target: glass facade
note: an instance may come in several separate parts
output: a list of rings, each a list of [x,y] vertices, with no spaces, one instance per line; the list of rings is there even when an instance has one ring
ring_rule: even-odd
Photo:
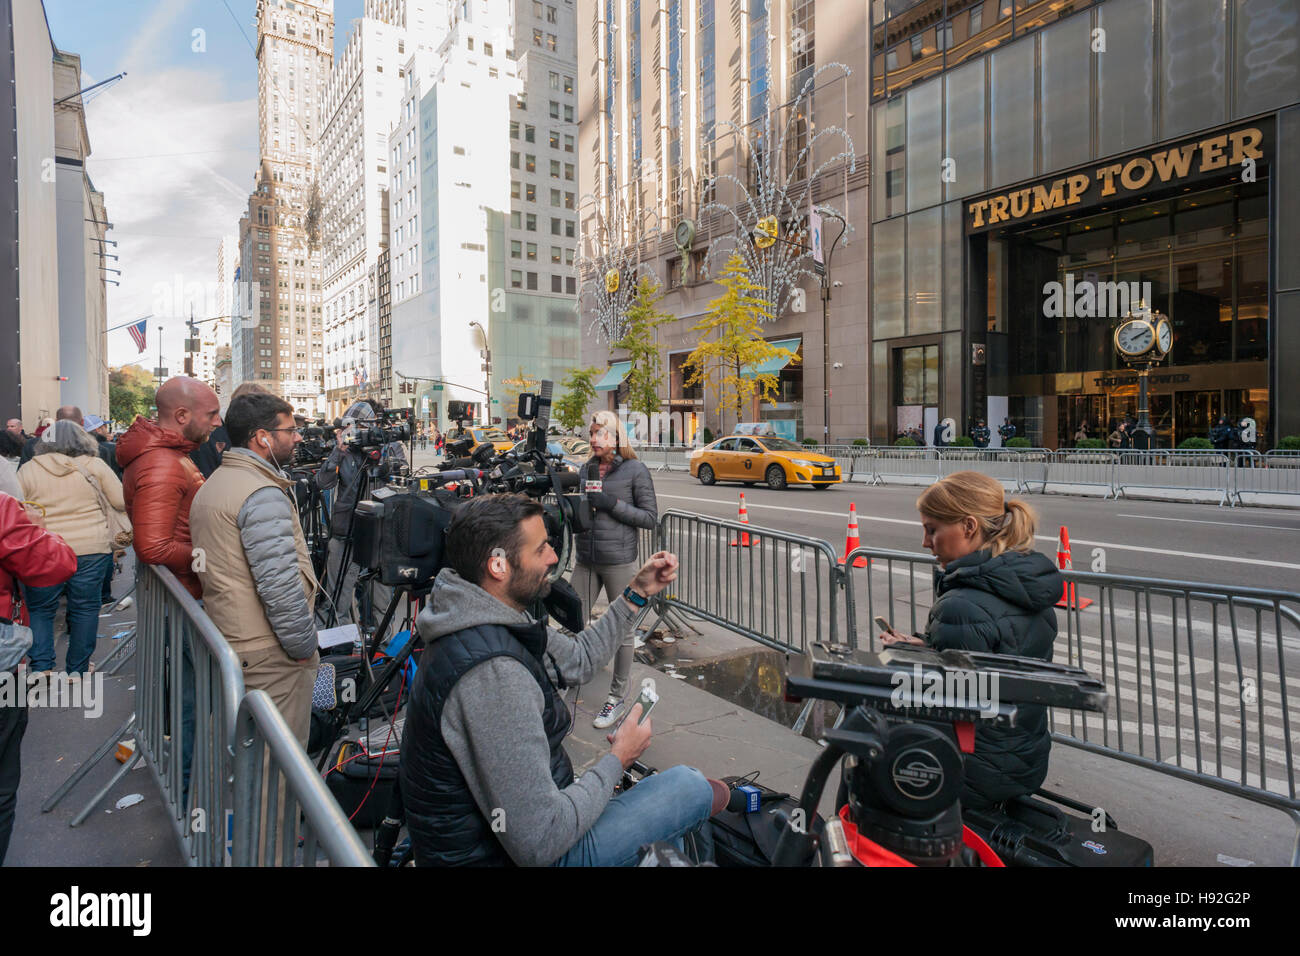
[[[1175,324],[1175,346],[1155,384],[1152,409],[1162,446],[1205,431],[1206,415],[1248,411],[1269,435],[1266,424],[1296,406],[1294,425],[1279,424],[1278,435],[1300,431],[1300,400],[1278,376],[1279,353],[1300,354],[1300,337],[1279,319],[1300,307],[1300,267],[1287,259],[1300,253],[1300,172],[1268,160],[1300,145],[1300,4],[1239,0],[1106,0],[1046,3],[1029,0],[873,0],[871,32],[871,227],[869,323],[873,372],[869,408],[873,440],[891,440],[927,403],[903,402],[899,377],[916,366],[910,350],[937,347],[937,413],[957,419],[959,431],[1002,408],[1035,444],[1070,444],[1084,419],[1095,433],[1136,401],[1135,377],[1115,360],[1110,322],[1043,315],[1047,282],[1136,282]],[[967,203],[1084,172],[1092,185],[1113,156],[1149,155],[1167,142],[1239,129],[1245,120],[1277,133],[1258,169],[1229,164],[1179,184],[1150,179],[1149,190],[1127,186],[1111,199],[1069,213],[1046,206],[1000,231],[967,226]],[[1141,165],[1121,175],[1143,183]]]

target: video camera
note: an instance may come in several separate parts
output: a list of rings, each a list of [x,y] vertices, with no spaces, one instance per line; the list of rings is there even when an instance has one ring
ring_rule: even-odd
[[[436,473],[419,475],[375,489],[369,498],[357,503],[353,561],[376,573],[381,584],[425,588],[443,567],[444,535],[457,509],[471,496],[486,494],[523,493],[541,500],[546,531],[560,560],[551,575],[553,600],[548,598],[548,609],[565,627],[581,630],[580,603],[560,578],[571,560],[573,535],[590,529],[594,521],[590,504],[579,495],[565,492],[576,485],[576,474],[560,472],[545,452],[553,382],[542,381],[540,393],[520,396],[519,416],[533,422],[526,448],[497,455],[491,443],[474,444],[470,437],[447,443],[447,456]]]
[[[334,444],[333,432],[322,420],[314,423],[310,422],[302,427],[299,432],[303,440],[295,446],[293,464],[295,468],[309,468],[317,465],[328,456]]]
[[[350,451],[365,452],[382,449],[385,445],[410,441],[414,433],[413,420],[413,409],[386,409],[380,412],[379,423],[376,427],[362,422],[356,422],[356,431],[346,443]],[[345,426],[342,420],[337,420],[336,425],[341,428]]]
[[[952,865],[963,849],[963,819],[959,801],[963,784],[963,755],[973,751],[977,723],[1014,727],[1026,704],[1102,712],[1108,700],[1105,685],[1080,668],[1015,656],[898,645],[876,654],[838,645],[816,643],[805,656],[791,659],[786,692],[787,700],[818,699],[838,702],[847,710],[842,721],[824,734],[828,745],[810,769],[799,803],[805,821],[813,818],[831,770],[842,761],[838,809],[843,807],[841,836],[851,830],[849,845],[868,845],[919,866]],[[787,825],[771,859],[774,865],[800,865],[812,855],[816,837]]]

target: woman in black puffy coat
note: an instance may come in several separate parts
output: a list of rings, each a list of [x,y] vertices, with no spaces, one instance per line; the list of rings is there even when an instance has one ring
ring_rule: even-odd
[[[1063,577],[1047,556],[1034,550],[1036,517],[1031,508],[1019,500],[1006,498],[1002,485],[994,478],[974,471],[955,472],[929,487],[916,502],[924,530],[923,544],[939,561],[934,600],[923,634],[909,637],[890,630],[882,636],[882,643],[923,643],[940,650],[954,648],[1051,660],[1058,630],[1054,606],[1063,594]],[[975,751],[966,757],[963,806],[984,807],[1038,789],[1046,777],[1050,747],[1045,706],[1019,706],[1019,723],[1014,729],[977,725]]]

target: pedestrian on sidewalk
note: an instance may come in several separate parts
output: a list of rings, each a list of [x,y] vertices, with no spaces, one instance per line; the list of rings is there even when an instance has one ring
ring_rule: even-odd
[[[80,425],[83,421],[83,416],[80,408],[76,406],[62,406],[57,411],[54,419],[45,418],[34,435],[27,439],[21,454],[19,465],[25,464],[34,456],[38,440],[44,435],[45,431],[57,421],[73,421]]]
[[[20,468],[18,475],[25,499],[43,508],[47,530],[62,537],[77,555],[77,572],[65,582],[49,586],[30,586],[25,592],[32,623],[33,641],[30,656],[33,671],[52,671],[55,665],[54,620],[60,598],[66,596],[69,639],[64,669],[71,674],[88,673],[96,643],[103,582],[112,563],[114,547],[105,506],[124,516],[126,509],[121,482],[99,455],[96,441],[74,420],[60,420],[43,433],[33,458]]]
[[[591,417],[592,457],[580,468],[579,487],[596,510],[594,529],[575,536],[576,564],[570,581],[583,601],[584,619],[589,619],[602,587],[612,606],[639,568],[639,529],[655,529],[658,519],[656,498],[650,472],[638,459],[615,413],[601,410]],[[629,630],[615,657],[611,684],[605,701],[593,722],[594,728],[606,728],[617,720],[628,691],[630,669],[635,649],[635,633]]]
[[[28,624],[27,610],[22,603],[19,582],[26,588],[57,587],[76,573],[78,561],[73,549],[60,537],[45,530],[38,511],[26,510],[16,497],[0,492],[0,677],[18,688],[19,668],[24,652],[21,646],[24,642],[14,630]],[[11,707],[0,701],[0,866],[4,862],[13,826],[21,774],[20,749],[28,718],[25,702],[25,686]]]
[[[282,472],[282,465],[292,461],[294,446],[302,440],[294,423],[292,405],[277,396],[256,392],[231,400],[224,423],[233,445],[224,452],[221,465],[196,493],[190,512],[194,544],[205,552],[205,562],[198,572],[203,587],[205,610],[240,660],[246,690],[266,690],[300,744],[307,746],[312,692],[319,661],[312,608],[318,586],[292,495],[295,482]]]
[[[1064,579],[1048,557],[1034,549],[1036,517],[1031,507],[1016,499],[1007,499],[1000,481],[982,473],[962,470],[930,486],[916,501],[924,529],[923,546],[937,557],[940,569],[924,634],[908,636],[890,629],[882,634],[882,644],[924,644],[939,650],[958,649],[1051,660],[1058,627],[1054,607],[1063,592]],[[1021,705],[1015,728],[976,727],[975,751],[966,758],[962,806],[982,807],[1035,791],[1046,777],[1050,747],[1045,706]]]

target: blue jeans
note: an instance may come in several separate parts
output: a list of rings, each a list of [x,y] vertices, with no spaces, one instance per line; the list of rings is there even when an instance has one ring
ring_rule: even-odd
[[[713,791],[705,776],[693,768],[679,765],[646,778],[634,787],[614,797],[588,832],[563,856],[552,865],[559,867],[594,866],[632,866],[638,862],[640,847],[656,841],[670,841],[682,850],[683,835],[699,829],[709,820]]]
[[[53,670],[55,666],[54,619],[60,597],[66,595],[69,642],[64,667],[69,674],[85,672],[96,646],[102,589],[106,570],[112,563],[112,554],[77,555],[77,571],[66,582],[48,587],[24,587],[33,633],[33,642],[29,655],[32,671]]]

